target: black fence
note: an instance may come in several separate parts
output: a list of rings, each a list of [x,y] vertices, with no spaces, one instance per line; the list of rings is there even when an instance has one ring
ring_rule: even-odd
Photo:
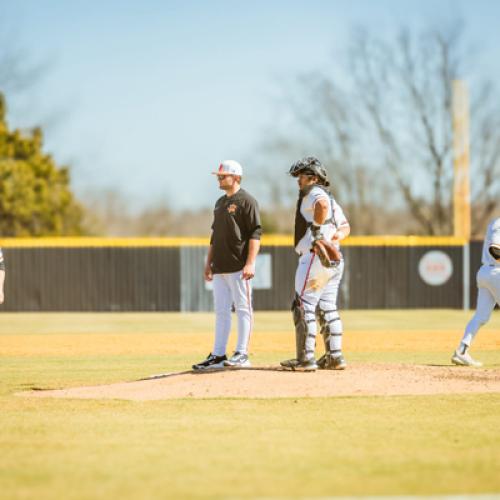
[[[15,247],[3,248],[7,267],[6,300],[1,309],[5,311],[202,311],[211,310],[213,306],[211,289],[202,279],[206,249],[200,246],[102,247]],[[464,304],[464,246],[430,246],[349,246],[343,249],[346,265],[339,298],[341,307],[352,309],[387,308],[462,308]],[[294,279],[297,257],[293,250],[286,246],[263,246],[259,257],[257,275],[254,281],[254,306],[256,310],[281,310],[289,308],[294,292]],[[470,287],[471,307],[476,305],[475,274],[480,264],[481,242],[473,242],[470,248]],[[430,274],[448,272],[438,284],[430,284],[421,271],[422,259],[430,254],[435,260],[430,259]],[[450,269],[441,270],[443,260]]]

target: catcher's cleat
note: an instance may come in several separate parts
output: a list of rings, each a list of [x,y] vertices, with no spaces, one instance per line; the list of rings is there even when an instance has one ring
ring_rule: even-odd
[[[316,361],[314,358],[310,358],[310,359],[302,361],[295,359],[286,360],[281,362],[280,365],[285,368],[295,371],[314,371],[318,369],[318,364],[317,366]]]
[[[456,350],[453,355],[451,359],[452,363],[456,365],[463,366],[481,367],[482,363],[473,359],[467,351],[462,354],[457,350]]]
[[[328,355],[324,354],[317,360],[317,364],[319,369],[326,369],[327,361],[327,356]]]
[[[299,360],[294,358],[295,359],[291,359],[285,360],[280,362],[280,365],[285,368],[292,369],[292,370],[296,368],[300,363],[300,361]]]
[[[210,353],[205,360],[199,363],[192,365],[192,370],[204,370],[215,369],[224,367],[224,363],[227,359],[226,355],[220,356],[216,356]]]
[[[346,361],[342,354],[334,357],[324,354],[317,362],[319,369],[342,370],[346,369],[347,365]]]
[[[237,367],[250,367],[251,365],[247,354],[238,352],[236,351],[228,360],[224,361],[224,366]]]
[[[328,370],[329,369],[338,370],[342,370],[346,369],[347,365],[346,361],[343,355],[338,356],[334,356],[336,357],[329,356]]]

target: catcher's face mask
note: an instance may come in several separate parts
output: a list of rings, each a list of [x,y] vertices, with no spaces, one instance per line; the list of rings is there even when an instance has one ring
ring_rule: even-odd
[[[326,186],[329,186],[327,171],[316,157],[310,156],[301,159],[293,164],[292,165],[289,171],[289,175],[296,177],[302,174],[315,175],[318,179],[320,183]]]
[[[317,158],[313,157],[305,157],[292,164],[289,171],[289,175],[296,177],[302,173],[310,172],[307,173],[315,174],[315,168],[321,167],[321,164]]]

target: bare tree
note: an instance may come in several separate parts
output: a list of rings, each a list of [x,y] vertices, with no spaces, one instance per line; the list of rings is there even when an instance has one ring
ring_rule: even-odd
[[[450,188],[452,151],[451,82],[458,74],[457,62],[452,50],[455,46],[455,35],[445,37],[439,32],[415,41],[408,31],[403,30],[393,44],[374,39],[365,32],[358,32],[350,51],[351,70],[355,95],[359,100],[365,124],[372,127],[378,142],[375,153],[381,158],[381,164],[392,176],[411,214],[423,231],[429,234],[443,234],[451,231],[451,193]],[[424,184],[426,189],[419,189]]]
[[[375,36],[366,30],[354,30],[347,56],[348,64],[314,74],[302,75],[286,103],[303,133],[276,137],[274,141],[268,141],[278,153],[292,148],[289,143],[295,143],[295,149],[316,153],[330,167],[334,186],[349,212],[355,230],[359,233],[387,232],[387,224],[380,225],[380,219],[399,213],[406,217],[404,231],[435,235],[452,233],[452,185],[453,181],[452,80],[467,77],[468,54],[464,47],[462,24],[457,22],[451,26],[417,33],[402,28],[391,40]],[[471,119],[473,218],[473,233],[480,234],[489,218],[499,206],[500,118],[497,93],[491,83],[474,81]],[[342,71],[345,77],[343,86],[337,83]]]
[[[487,82],[482,85],[481,90],[474,98],[471,105],[472,115],[471,133],[472,155],[471,169],[472,173],[472,192],[471,196],[473,201],[472,220],[473,236],[482,237],[489,220],[500,206],[500,107],[498,101],[498,96],[495,92],[492,84]]]
[[[292,87],[288,87],[284,105],[292,112],[293,119],[300,127],[287,127],[284,133],[273,132],[263,144],[261,163],[265,182],[255,187],[261,190],[264,185],[267,189],[267,207],[278,213],[282,213],[286,205],[289,211],[297,192],[295,183],[286,180],[284,174],[292,162],[303,156],[313,154],[319,157],[328,169],[332,185],[332,190],[347,210],[352,224],[361,232],[369,233],[377,230],[377,214],[372,209],[376,200],[374,186],[380,184],[374,170],[369,170],[359,152],[356,136],[358,126],[357,115],[351,111],[350,97],[328,76],[320,72],[313,74],[300,76]],[[269,169],[269,165],[279,165],[279,172],[274,168]]]
[[[90,191],[83,196],[84,216],[83,226],[87,233],[97,236],[136,237],[160,237],[171,236],[208,237],[213,219],[213,210],[209,208],[200,208],[195,211],[187,210],[173,212],[167,204],[161,200],[154,201],[147,206],[139,209],[132,209],[126,196],[119,191],[111,189]]]

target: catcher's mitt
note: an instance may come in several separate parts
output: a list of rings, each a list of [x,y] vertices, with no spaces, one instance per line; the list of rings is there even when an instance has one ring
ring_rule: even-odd
[[[323,266],[327,268],[333,268],[338,266],[342,258],[342,255],[339,249],[331,242],[327,241],[323,239],[314,240],[312,249],[319,258]]]
[[[494,244],[489,247],[489,252],[492,257],[496,260],[500,260],[500,246]]]

